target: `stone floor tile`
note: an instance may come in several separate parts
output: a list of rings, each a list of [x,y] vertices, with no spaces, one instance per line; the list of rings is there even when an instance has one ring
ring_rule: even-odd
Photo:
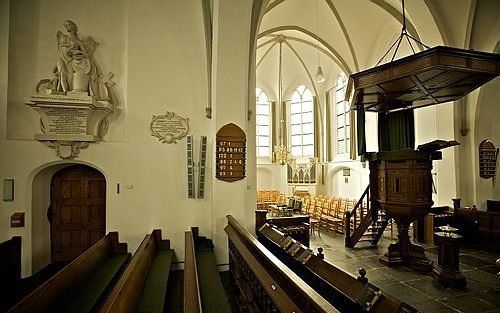
[[[371,269],[367,270],[367,272],[366,276],[368,279],[369,283],[370,283],[380,288],[381,287],[387,285],[393,284],[398,282],[398,281],[391,277],[387,275],[379,268],[377,269]]]
[[[441,301],[442,303],[458,310],[465,313],[477,313],[484,312],[497,308],[493,305],[477,298],[473,296],[467,295],[459,295],[457,296],[448,298]]]
[[[461,290],[455,288],[449,287],[443,287],[432,278],[430,277],[426,277],[408,282],[406,284],[424,293],[432,298],[436,300],[440,300],[446,298],[459,295],[461,294],[465,294],[465,292]]]
[[[403,283],[397,283],[378,287],[384,292],[386,292],[409,304],[413,306],[415,304],[420,303],[429,302],[433,300],[432,298],[417,290]]]
[[[432,300],[428,302],[418,303],[414,305],[412,305],[422,313],[457,313],[461,312],[446,305],[444,304],[434,300]]]

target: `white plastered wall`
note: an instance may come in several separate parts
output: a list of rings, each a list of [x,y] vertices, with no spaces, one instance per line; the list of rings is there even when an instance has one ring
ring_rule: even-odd
[[[31,220],[43,217],[42,210],[32,208],[32,181],[38,170],[60,161],[53,150],[40,143],[30,139],[38,131],[38,116],[23,104],[33,91],[39,79],[50,77],[57,55],[55,36],[57,30],[63,30],[62,22],[67,19],[75,21],[79,27],[80,36],[92,35],[99,44],[95,58],[105,73],[110,70],[115,73],[116,91],[119,101],[116,110],[120,115],[110,123],[110,132],[103,143],[93,144],[79,154],[78,160],[100,169],[108,180],[106,231],[119,231],[120,241],[128,243],[129,251],[134,251],[146,233],[150,233],[153,228],[161,228],[164,238],[170,238],[178,260],[184,260],[184,232],[191,226],[200,226],[200,234],[210,236],[212,230],[211,181],[207,178],[204,200],[187,199],[186,156],[185,139],[170,145],[161,143],[148,132],[152,114],[162,114],[169,110],[189,119],[190,131],[194,136],[197,156],[200,135],[208,135],[208,155],[212,154],[213,133],[209,121],[205,118],[206,88],[206,61],[201,3],[193,0],[180,2],[134,1],[40,1],[1,1],[0,18],[0,126],[0,178],[15,178],[15,202],[0,202],[0,242],[14,235],[22,235],[23,245],[22,274],[26,276],[46,262],[46,254],[41,253],[33,268],[31,262],[33,256],[32,241],[33,233],[39,231]],[[10,216],[15,212],[26,212],[26,226],[22,228],[9,228]],[[207,177],[212,176],[212,167],[209,161]],[[120,195],[115,191],[118,182],[121,186]],[[243,206],[243,200],[239,199],[235,204]]]

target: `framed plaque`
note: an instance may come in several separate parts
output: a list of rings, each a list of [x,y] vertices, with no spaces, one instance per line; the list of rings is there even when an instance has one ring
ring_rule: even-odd
[[[230,123],[220,128],[216,135],[216,178],[224,181],[231,182],[243,179],[245,177],[246,159],[246,136],[242,129],[232,123]]]

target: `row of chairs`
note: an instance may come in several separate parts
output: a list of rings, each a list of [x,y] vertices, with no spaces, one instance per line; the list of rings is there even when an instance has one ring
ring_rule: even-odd
[[[315,231],[319,234],[321,229],[324,229],[340,233],[345,233],[345,212],[353,210],[356,202],[355,200],[343,198],[320,195],[321,196],[309,197],[305,197],[301,199],[296,199],[296,201],[302,201],[301,209],[301,213],[310,216],[311,226],[311,232],[314,233]],[[349,226],[353,228],[354,224]]]
[[[264,209],[268,210],[271,204],[272,205],[283,205],[287,203],[287,199],[286,195],[282,193],[281,194],[279,190],[261,190],[257,191],[257,209]]]

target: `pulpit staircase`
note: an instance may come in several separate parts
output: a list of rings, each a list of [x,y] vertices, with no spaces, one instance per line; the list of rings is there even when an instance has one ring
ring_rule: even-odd
[[[352,248],[359,242],[369,242],[373,245],[377,244],[388,224],[389,220],[384,211],[380,210],[377,205],[374,205],[370,200],[370,186],[368,185],[366,189],[352,210],[345,212],[345,219],[344,223],[345,227],[345,246]]]

